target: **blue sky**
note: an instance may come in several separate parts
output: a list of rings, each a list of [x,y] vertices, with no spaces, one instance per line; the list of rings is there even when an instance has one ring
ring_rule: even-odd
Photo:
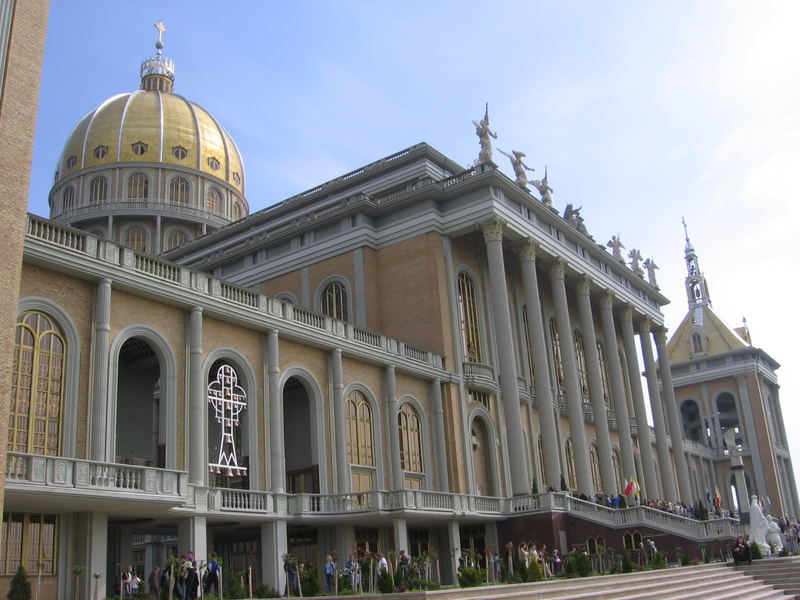
[[[156,20],[166,23],[165,54],[176,62],[176,91],[208,109],[237,141],[246,163],[247,197],[254,211],[423,140],[464,166],[476,159],[479,146],[470,120],[480,118],[488,101],[492,128],[500,135],[494,147],[524,151],[540,176],[546,163],[556,207],[580,206],[590,233],[602,244],[618,233],[626,246],[656,260],[661,289],[673,302],[663,310],[672,329],[685,313],[682,216],[686,218],[717,313],[734,326],[747,317],[754,343],[779,360],[782,405],[796,470],[800,474],[800,438],[791,435],[800,425],[800,378],[796,342],[800,337],[794,292],[800,259],[795,233],[800,221],[800,77],[799,4],[794,2],[680,1],[559,2],[365,1],[119,2],[76,0],[51,5],[32,177],[30,210],[45,215],[55,164],[66,137],[80,118],[109,96],[138,88],[138,64],[154,52]],[[505,172],[512,174],[504,156],[495,157]]]

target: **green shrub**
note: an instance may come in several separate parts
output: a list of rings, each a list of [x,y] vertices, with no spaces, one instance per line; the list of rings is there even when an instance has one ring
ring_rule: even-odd
[[[235,600],[239,600],[247,598],[247,592],[241,584],[240,581],[240,573],[229,569],[225,574],[225,585],[223,591],[224,598]]]
[[[676,547],[676,555],[679,562],[681,566],[687,566],[691,564],[690,557],[685,553],[681,547]]]
[[[304,569],[300,575],[300,581],[303,597],[319,595],[320,591],[320,585],[315,573],[308,569]]]
[[[667,567],[666,554],[662,551],[657,551],[652,559],[651,564],[653,569],[666,569]]]
[[[567,555],[564,567],[565,573],[568,577],[572,577],[576,576],[585,577],[589,576],[592,572],[591,560],[589,556],[581,552],[571,552]]]
[[[485,570],[475,568],[467,566],[462,566],[459,572],[458,579],[460,587],[474,587],[484,585],[486,581],[486,574]]]
[[[752,560],[763,559],[764,557],[760,547],[756,542],[751,542],[751,556]]]
[[[31,600],[31,587],[25,570],[21,565],[18,566],[15,574],[11,582],[7,598],[9,600]]]
[[[276,598],[282,595],[274,588],[270,585],[266,583],[261,583],[255,588],[254,593],[255,598]]]
[[[622,561],[621,568],[623,573],[629,573],[633,571],[635,567],[633,560],[631,558],[629,550],[624,550],[622,554]]]
[[[378,577],[376,583],[377,590],[381,593],[392,593],[395,587],[393,578],[387,571],[383,570]]]

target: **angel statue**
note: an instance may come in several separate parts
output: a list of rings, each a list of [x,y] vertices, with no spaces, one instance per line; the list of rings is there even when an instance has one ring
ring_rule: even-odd
[[[758,545],[764,555],[767,556],[770,554],[770,547],[766,540],[769,529],[769,523],[762,511],[756,495],[751,496],[749,532],[749,537],[748,542],[752,544],[754,542]]]
[[[541,200],[544,205],[548,207],[552,207],[552,198],[551,193],[553,192],[552,188],[548,185],[547,167],[545,167],[545,173],[544,177],[541,181],[537,180],[533,180],[531,183],[539,192],[541,196]]]
[[[527,166],[523,160],[526,155],[520,151],[512,150],[512,153],[510,154],[498,148],[499,152],[508,157],[511,161],[514,172],[516,177],[515,181],[518,186],[524,190],[528,191],[528,182],[525,171],[534,171],[534,169]]]
[[[659,268],[654,261],[650,257],[644,261],[643,265],[647,272],[648,281],[655,289],[660,289],[656,281],[656,276],[655,271]]]
[[[481,148],[478,159],[478,164],[485,165],[496,166],[492,159],[492,147],[490,137],[497,139],[497,134],[489,128],[488,103],[486,105],[485,115],[480,122],[472,121],[476,128],[476,134],[479,138]]]
[[[624,262],[624,259],[620,250],[625,248],[624,244],[621,241],[620,237],[612,235],[612,239],[607,242],[606,246],[612,248],[612,253],[613,257],[621,262]]]
[[[642,257],[638,249],[633,249],[629,252],[628,256],[631,260],[630,267],[633,272],[643,278],[644,272],[640,264]]]

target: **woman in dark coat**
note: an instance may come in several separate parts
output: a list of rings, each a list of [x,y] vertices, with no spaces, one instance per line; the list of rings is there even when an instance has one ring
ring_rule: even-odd
[[[732,554],[735,566],[741,563],[745,563],[752,564],[751,551],[743,536],[739,536],[737,539],[735,544],[732,549]]]

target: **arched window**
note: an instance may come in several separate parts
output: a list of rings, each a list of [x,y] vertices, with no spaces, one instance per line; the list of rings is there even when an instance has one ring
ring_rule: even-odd
[[[220,213],[222,212],[222,197],[218,189],[214,187],[208,188],[207,197],[207,210],[211,212]]]
[[[346,400],[347,446],[348,459],[351,464],[351,491],[356,492],[368,491],[374,489],[374,468],[375,464],[373,434],[372,410],[364,394],[359,391],[353,391]]]
[[[242,209],[241,205],[237,202],[233,202],[233,216],[234,220],[240,220],[242,217]]]
[[[603,490],[598,452],[596,446],[592,444],[589,451],[590,459],[591,476],[595,492],[600,492]]]
[[[699,442],[704,441],[703,430],[703,425],[698,404],[693,399],[689,399],[680,404],[680,410],[683,434],[687,439]]]
[[[558,332],[554,319],[550,319],[549,324],[551,347],[552,358],[554,365],[558,393],[562,395],[565,393],[565,380]]]
[[[9,421],[8,451],[47,455],[59,455],[61,440],[61,418],[63,407],[64,373],[66,360],[66,344],[63,336],[53,320],[43,313],[36,311],[26,311],[19,316],[16,328]]]
[[[215,474],[209,479],[218,487],[248,489],[250,484],[248,446],[244,439],[246,428],[248,392],[240,369],[226,359],[217,359],[208,371],[207,381],[208,411],[208,455],[209,469]]]
[[[472,280],[465,271],[458,274],[458,296],[464,358],[466,362],[481,362],[482,358],[481,345],[475,289]]]
[[[146,252],[147,240],[147,233],[141,226],[134,226],[127,229],[125,234],[124,245],[132,249],[142,252]]]
[[[64,211],[73,209],[75,204],[75,191],[74,187],[70,186],[64,190],[63,197],[63,207]]]
[[[527,306],[523,306],[522,312],[524,333],[526,346],[528,363],[531,381],[532,385],[535,381],[533,361],[533,352],[529,332],[529,324]]]
[[[589,402],[589,394],[587,370],[586,363],[585,350],[581,333],[576,330],[573,334],[576,357],[580,384],[581,388],[581,394],[584,402]]]
[[[594,537],[589,537],[586,544],[587,552],[591,555],[597,554],[601,554],[605,552],[605,542],[603,536],[598,536]]]
[[[347,292],[343,283],[338,281],[333,281],[324,288],[321,295],[321,312],[333,318],[339,319],[344,321],[348,321]]]
[[[742,435],[735,398],[728,392],[723,392],[716,398],[717,413],[720,428],[724,439],[726,431],[730,429],[734,431],[735,443],[741,450],[742,439]]]
[[[623,546],[625,550],[638,550],[642,541],[641,534],[637,531],[632,532],[625,532],[623,535]]]
[[[168,233],[165,245],[164,250],[167,251],[177,248],[183,245],[189,241],[189,237],[184,231],[177,229],[173,229]]]
[[[597,346],[598,358],[600,370],[602,388],[603,392],[604,402],[607,410],[612,410],[611,400],[609,388],[609,381],[606,360],[603,346],[598,341]]]
[[[400,450],[401,466],[404,471],[419,474],[423,473],[422,438],[419,414],[410,403],[405,402],[398,413],[398,422],[400,437]],[[406,475],[406,488],[421,489],[421,478]]]
[[[105,177],[98,176],[92,179],[90,183],[90,194],[89,201],[91,205],[101,204],[107,200],[108,188],[108,184]]]
[[[128,200],[146,200],[149,196],[149,190],[148,192],[149,182],[147,176],[142,173],[133,173],[128,180]]]
[[[169,189],[169,201],[173,204],[189,204],[189,183],[184,177],[175,177],[171,179]]]
[[[615,481],[617,488],[615,491],[616,493],[620,493],[624,491],[624,481],[623,474],[619,452],[615,447],[612,451],[612,462],[614,471]]]
[[[571,439],[567,439],[565,446],[565,457],[567,470],[568,484],[569,489],[573,491],[577,489],[577,483],[573,447]]]
[[[702,337],[700,333],[695,332],[691,334],[692,352],[694,354],[700,354],[704,352]]]

